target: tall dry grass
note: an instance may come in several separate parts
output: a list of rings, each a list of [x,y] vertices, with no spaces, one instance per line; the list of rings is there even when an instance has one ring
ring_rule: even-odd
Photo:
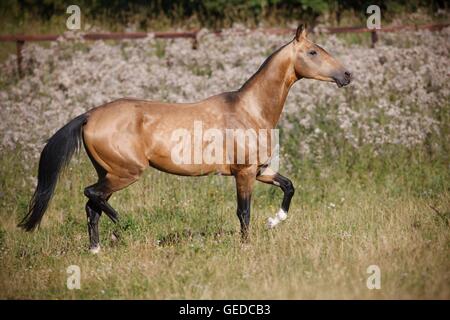
[[[82,189],[93,180],[93,170],[84,157],[63,176],[54,200],[39,231],[30,235],[17,229],[16,223],[25,210],[31,187],[21,176],[21,160],[14,155],[2,159],[2,199],[0,245],[0,298],[73,298],[94,299],[110,298],[193,299],[218,298],[294,299],[301,298],[431,298],[446,299],[450,297],[449,245],[450,236],[448,226],[450,199],[447,189],[425,196],[418,196],[414,189],[408,190],[402,182],[408,175],[388,173],[381,183],[372,180],[370,173],[357,179],[343,176],[317,177],[307,173],[294,179],[297,190],[288,219],[274,230],[265,230],[266,221],[277,209],[281,200],[281,192],[262,184],[257,185],[254,196],[251,226],[251,243],[244,245],[240,243],[238,221],[235,215],[234,187],[232,179],[224,177],[180,178],[151,170],[141,181],[114,196],[110,202],[121,214],[120,227],[114,226],[106,217],[102,217],[100,227],[103,250],[97,257],[87,252],[88,241]],[[77,264],[81,269],[81,290],[68,290],[66,268]],[[369,265],[378,265],[381,270],[381,290],[369,290],[366,285]],[[435,172],[435,176],[425,177],[424,186],[442,174]],[[119,240],[111,241],[113,233],[119,235]]]

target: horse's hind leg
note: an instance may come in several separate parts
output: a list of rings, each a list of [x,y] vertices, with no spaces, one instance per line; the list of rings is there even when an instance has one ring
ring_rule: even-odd
[[[97,183],[86,188],[85,187],[84,193],[86,197],[102,211],[115,223],[118,221],[118,213],[111,206],[107,201],[110,196],[114,191],[110,186],[109,180],[105,177],[100,179]]]
[[[86,211],[88,219],[88,228],[90,240],[90,251],[93,253],[98,253],[100,249],[99,239],[98,222],[102,212],[104,212],[115,224],[119,219],[118,214],[114,208],[107,202],[113,192],[118,191],[124,188],[137,180],[138,177],[132,176],[121,178],[108,174],[104,175],[106,176],[99,177],[99,181],[95,184],[85,188],[84,193],[89,199],[86,205]]]
[[[99,238],[98,223],[102,212],[99,206],[92,201],[93,200],[88,200],[85,207],[87,216],[88,224],[88,229],[90,241],[90,245],[89,250],[93,253],[98,253],[100,249],[99,242],[100,244]]]

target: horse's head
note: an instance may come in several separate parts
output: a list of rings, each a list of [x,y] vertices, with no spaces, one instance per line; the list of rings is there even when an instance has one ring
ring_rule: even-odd
[[[341,63],[338,61],[322,48],[311,41],[307,37],[306,27],[300,25],[297,29],[295,38],[293,42],[295,50],[295,60],[294,64],[296,73],[298,77],[334,82],[340,87],[350,84],[351,79],[351,73],[343,67]]]

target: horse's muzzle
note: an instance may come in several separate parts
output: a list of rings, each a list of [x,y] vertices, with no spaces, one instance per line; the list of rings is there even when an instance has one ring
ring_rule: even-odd
[[[352,74],[348,71],[344,71],[344,72],[334,77],[333,78],[336,83],[338,87],[342,87],[347,85],[351,82],[352,78]]]

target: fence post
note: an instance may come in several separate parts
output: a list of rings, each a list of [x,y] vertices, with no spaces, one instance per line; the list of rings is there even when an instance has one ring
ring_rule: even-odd
[[[196,35],[192,40],[192,49],[197,50],[198,48],[198,40]]]
[[[374,28],[371,32],[371,48],[374,48],[377,41],[378,41],[378,37],[377,33],[375,29]]]
[[[22,78],[23,74],[22,69],[22,49],[24,45],[25,41],[23,40],[16,40],[16,45],[17,63],[17,67],[19,78]]]
[[[198,39],[198,32],[196,32],[194,38],[193,36],[192,45],[192,49],[196,50],[197,48],[198,50],[198,44],[199,46]]]

